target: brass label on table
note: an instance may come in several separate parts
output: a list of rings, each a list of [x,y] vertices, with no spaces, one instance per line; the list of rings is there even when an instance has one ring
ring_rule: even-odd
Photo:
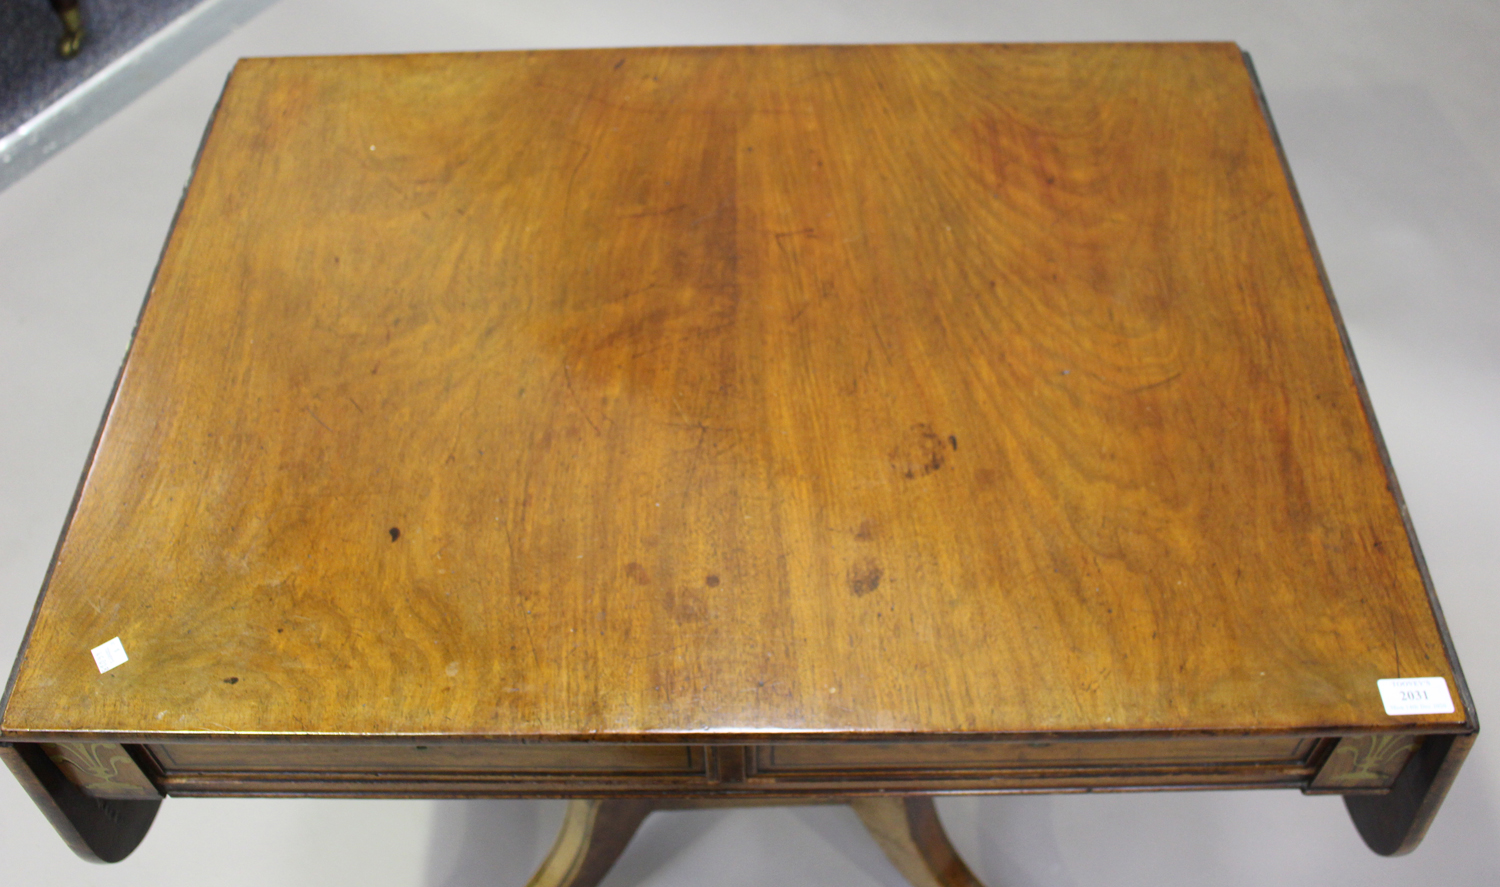
[[[1422,737],[1397,734],[1377,734],[1342,738],[1311,783],[1310,788],[1316,790],[1388,788],[1393,783]]]
[[[113,799],[158,799],[161,795],[122,746],[114,743],[64,742],[60,743],[43,743],[42,748],[69,780],[93,797]]]

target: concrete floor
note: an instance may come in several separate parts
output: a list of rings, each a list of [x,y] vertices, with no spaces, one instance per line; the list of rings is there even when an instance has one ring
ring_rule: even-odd
[[[1500,7],[1488,2],[1051,2],[789,0],[620,3],[300,0],[273,5],[0,195],[0,652],[7,661],[20,639],[211,107],[234,60],[239,56],[698,43],[1233,39],[1253,53],[1300,187],[1480,712],[1500,711],[1500,455]],[[1383,860],[1364,849],[1336,798],[1307,798],[1291,791],[955,799],[939,803],[955,843],[991,887],[1084,887],[1088,885],[1472,885],[1500,883],[1500,753],[1482,736],[1424,845],[1410,857]],[[91,866],[74,859],[12,779],[0,776],[0,883],[20,885],[522,885],[561,817],[557,802],[388,802],[304,800],[168,800],[144,845],[121,865]],[[606,885],[902,885],[849,812],[835,807],[662,814],[652,818]]]

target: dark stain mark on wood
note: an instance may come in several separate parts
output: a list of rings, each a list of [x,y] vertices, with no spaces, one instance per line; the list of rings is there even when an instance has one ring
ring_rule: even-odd
[[[718,575],[714,574],[709,574],[705,580],[705,584],[709,587],[717,587],[720,583],[720,579]]]
[[[627,576],[638,584],[643,585],[649,584],[650,580],[649,572],[640,564],[636,562],[631,562],[626,565],[624,569]]]
[[[948,439],[950,443],[953,450],[955,451],[958,449],[958,445],[957,440],[955,435],[950,435]]]
[[[850,566],[848,573],[848,582],[850,590],[856,597],[862,597],[877,590],[884,572],[872,558],[864,558],[857,561]]]
[[[868,541],[872,539],[874,534],[874,523],[869,519],[864,519],[860,524],[854,535],[854,539],[862,541]]]
[[[904,478],[912,479],[930,474],[942,468],[945,462],[946,452],[943,439],[927,423],[919,423],[912,426],[888,456],[892,465]],[[957,439],[949,437],[955,449]]]
[[[391,527],[388,532],[393,543],[398,540],[400,536],[400,532],[399,528]]]
[[[663,607],[677,623],[702,622],[710,616],[710,607],[701,588],[664,586],[660,590],[660,599]]]
[[[228,677],[223,680],[224,683],[232,685],[238,683],[239,679],[238,677]]]

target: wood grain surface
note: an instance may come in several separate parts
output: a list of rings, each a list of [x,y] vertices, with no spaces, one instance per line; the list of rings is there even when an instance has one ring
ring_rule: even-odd
[[[1467,730],[1473,723],[1271,133],[1239,50],[1230,44],[685,48],[241,61],[226,86],[7,698],[4,737],[406,736],[701,741],[778,738]],[[1377,678],[1443,676],[1459,705],[1452,715],[1386,716]],[[88,650],[118,635],[130,661],[100,675]]]

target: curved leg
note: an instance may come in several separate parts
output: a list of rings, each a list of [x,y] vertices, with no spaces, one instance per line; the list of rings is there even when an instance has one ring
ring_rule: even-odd
[[[549,855],[528,883],[528,887],[593,887],[602,879],[622,853],[643,820],[657,806],[651,801],[627,800],[570,800],[562,827]]]
[[[984,887],[959,857],[949,841],[938,818],[932,798],[924,796],[857,798],[849,803],[891,861],[915,887]]]

